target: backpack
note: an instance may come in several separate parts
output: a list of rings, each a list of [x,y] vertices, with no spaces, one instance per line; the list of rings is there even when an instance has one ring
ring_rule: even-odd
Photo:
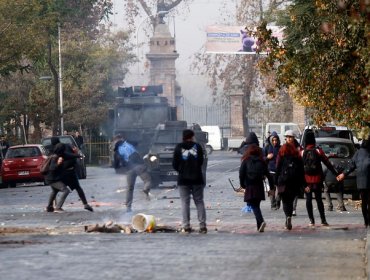
[[[262,180],[265,174],[265,171],[266,167],[264,163],[261,159],[257,158],[249,158],[246,163],[247,173],[247,175],[246,173],[248,179],[255,182],[255,181]]]
[[[40,173],[43,175],[45,175],[49,172],[50,166],[51,161],[55,158],[55,155],[51,155],[47,157],[47,158],[42,164],[40,168]]]
[[[319,154],[317,150],[315,148],[313,149],[305,149],[303,154],[303,158],[304,170],[305,174],[310,175],[316,175],[320,174],[321,170],[321,159]]]
[[[283,159],[282,166],[280,174],[278,178],[278,185],[285,185],[290,182],[294,181],[294,179],[296,176],[298,172],[298,169],[297,162],[295,162],[293,157],[284,157]]]

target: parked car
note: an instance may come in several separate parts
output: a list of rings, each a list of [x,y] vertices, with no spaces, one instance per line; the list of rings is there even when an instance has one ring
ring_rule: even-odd
[[[306,132],[310,130],[314,132],[315,136],[315,138],[328,137],[333,137],[347,139],[351,140],[354,144],[354,137],[352,131],[348,128],[344,126],[327,125],[319,127],[315,126],[306,126],[302,134],[302,135],[300,143],[303,147],[305,144]]]
[[[2,182],[3,186],[17,187],[16,186],[17,183],[31,182],[44,182],[44,176],[40,172],[40,167],[47,157],[47,153],[45,149],[42,145],[38,144],[27,144],[25,145],[19,145],[10,147],[7,152],[1,166],[1,170]]]
[[[349,162],[353,156],[356,150],[354,143],[349,139],[340,138],[334,137],[317,137],[316,142],[317,146],[321,147],[330,161],[337,171],[341,172],[347,167]],[[352,194],[353,199],[358,199],[358,194],[356,182],[356,172],[354,171],[345,178],[344,183],[344,193]],[[330,191],[334,192],[334,186],[337,182],[336,177],[332,172],[328,170],[326,166],[323,164],[323,170],[325,175],[326,173],[324,184],[328,185]]]
[[[85,156],[81,150],[79,148],[73,136],[69,135],[64,135],[60,136],[55,136],[58,137],[60,142],[66,144],[70,145],[73,149],[75,153],[79,154],[80,156],[77,160],[76,166],[75,166],[77,174],[79,179],[86,179],[87,173],[85,161]],[[48,154],[52,153],[51,149],[52,145],[51,144],[51,138],[53,137],[46,137],[41,140],[41,144],[46,148]]]

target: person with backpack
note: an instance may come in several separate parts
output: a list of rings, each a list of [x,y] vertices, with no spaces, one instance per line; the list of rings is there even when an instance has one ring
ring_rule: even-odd
[[[367,129],[362,129],[359,138],[363,139],[359,150],[357,150],[350,162],[349,166],[344,170],[344,172],[338,175],[337,178],[338,181],[343,181],[345,177],[353,171],[356,170],[356,178],[357,188],[360,192],[362,213],[365,227],[369,227],[370,219],[370,133],[369,128],[365,128]]]
[[[59,142],[55,147],[51,156],[50,162],[45,175],[45,183],[49,185],[52,190],[49,197],[48,204],[45,210],[48,212],[54,212],[58,213],[63,212],[62,207],[66,199],[70,192],[70,191],[67,187],[63,182],[64,169],[63,166],[64,159],[63,157],[65,150],[65,145]],[[59,192],[63,192],[60,198],[56,203],[56,208],[54,208],[54,202]]]
[[[182,213],[182,227],[181,231],[184,233],[190,233],[192,230],[190,223],[190,199],[192,195],[197,211],[197,215],[199,223],[199,233],[205,234],[207,233],[206,220],[206,213],[204,201],[204,191],[205,183],[202,171],[202,166],[204,162],[204,155],[202,147],[197,143],[195,142],[194,131],[190,129],[185,129],[182,134],[183,138],[183,142],[176,145],[173,156],[172,165],[175,170],[178,171],[178,177],[177,182],[180,194]]]
[[[294,145],[295,144],[285,143],[280,149],[278,155],[277,162],[277,166],[275,176],[275,185],[277,185],[277,193],[282,197],[283,210],[286,217],[285,228],[291,231],[292,227],[293,206],[295,198],[299,195],[300,189],[303,189],[305,185],[304,171],[303,166],[303,162],[299,152]]]
[[[273,187],[273,182],[271,177],[266,163],[263,158],[263,154],[261,148],[255,144],[250,144],[244,153],[241,160],[242,160],[241,165],[239,171],[239,179],[241,187],[245,190],[244,197],[244,201],[250,205],[255,216],[258,231],[263,232],[266,225],[260,207],[261,200],[265,200],[264,179],[265,175],[267,177],[271,190]]]
[[[126,201],[126,209],[127,213],[132,212],[132,204],[133,200],[134,188],[137,176],[139,176],[144,183],[143,192],[147,200],[150,200],[150,191],[152,183],[151,177],[148,171],[143,159],[137,151],[135,147],[126,140],[124,135],[120,135],[122,136],[122,141],[118,147],[118,152],[125,166],[128,170],[126,173],[127,184]]]
[[[75,151],[74,147],[71,145],[62,143],[65,147],[63,155],[64,160],[63,163],[63,174],[62,179],[63,183],[67,185],[72,191],[75,189],[83,205],[84,209],[93,212],[93,208],[88,204],[85,193],[79,182],[76,170],[77,159],[79,156]],[[51,145],[55,150],[56,145],[60,144],[59,137],[53,136],[51,139]]]
[[[276,160],[281,146],[280,143],[280,139],[278,135],[274,130],[269,137],[268,140],[269,145],[265,145],[264,150],[264,158],[268,165],[268,167],[271,177],[275,177],[276,167]],[[275,188],[274,189],[270,189],[270,192],[271,210],[276,210],[280,209],[281,199]]]
[[[337,176],[338,174],[337,172],[326,156],[324,152],[320,147],[316,147],[316,143],[315,136],[313,131],[307,131],[306,136],[305,146],[302,152],[302,157],[303,161],[306,185],[305,189],[306,197],[306,207],[310,221],[309,226],[315,226],[315,221],[313,213],[312,198],[312,194],[315,193],[315,198],[320,215],[321,221],[321,226],[329,226],[326,220],[325,213],[324,205],[322,199],[322,193],[324,177],[323,168],[322,170],[321,162],[323,162],[331,172]]]
[[[238,153],[242,155],[244,155],[245,152],[248,147],[248,145],[255,144],[258,146],[259,146],[259,141],[257,135],[256,136],[255,132],[249,132],[249,133],[246,138],[245,141],[242,142],[238,150]]]

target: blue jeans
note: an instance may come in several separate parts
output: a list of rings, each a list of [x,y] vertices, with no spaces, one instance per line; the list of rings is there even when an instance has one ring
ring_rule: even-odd
[[[198,221],[201,229],[206,227],[206,214],[204,202],[204,185],[193,185],[187,186],[183,185],[179,185],[179,191],[181,200],[182,210],[182,225],[185,229],[190,227],[190,200],[191,194],[197,210]]]
[[[255,216],[257,224],[257,229],[259,229],[261,225],[264,221],[260,207],[261,200],[252,200],[247,202],[249,203],[249,204],[252,208],[252,210]]]

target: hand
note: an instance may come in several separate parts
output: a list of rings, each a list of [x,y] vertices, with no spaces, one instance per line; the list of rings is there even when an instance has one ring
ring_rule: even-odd
[[[267,159],[272,159],[274,155],[272,154],[274,153],[270,153],[267,155]]]
[[[312,189],[308,186],[306,186],[304,190],[306,193],[309,193],[311,190]]]
[[[63,163],[63,158],[61,157],[59,157],[57,161],[58,166],[59,165]]]
[[[343,180],[345,176],[344,175],[342,172],[341,174],[339,174],[336,178],[338,182],[339,180],[339,182]]]

